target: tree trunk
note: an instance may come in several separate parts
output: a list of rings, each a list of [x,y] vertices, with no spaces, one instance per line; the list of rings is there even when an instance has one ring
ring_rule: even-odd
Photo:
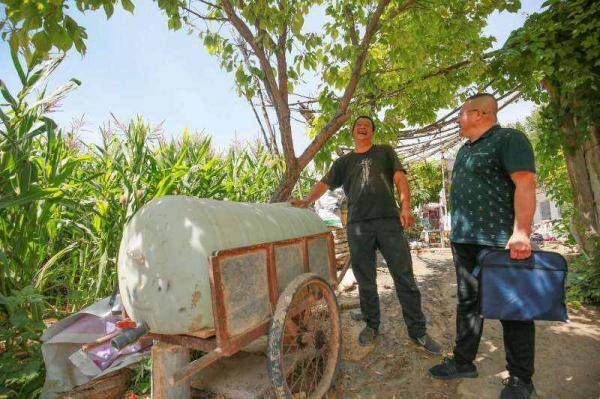
[[[279,202],[283,202],[289,199],[296,184],[299,179],[301,173],[301,169],[288,169],[279,185],[273,194],[270,200],[271,203]]]
[[[587,139],[582,142],[578,137],[577,122],[573,117],[567,114],[561,126],[563,132],[567,137],[567,143],[564,149],[570,181],[573,188],[574,203],[575,207],[574,224],[576,231],[575,237],[582,250],[588,257],[593,258],[600,255],[600,142],[596,126],[591,127]]]

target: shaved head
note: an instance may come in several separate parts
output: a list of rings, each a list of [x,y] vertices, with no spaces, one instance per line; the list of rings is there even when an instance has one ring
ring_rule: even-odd
[[[496,100],[493,95],[486,93],[481,93],[472,96],[468,98],[465,104],[469,104],[472,108],[481,110],[485,114],[493,115],[495,119],[498,111],[498,104]]]
[[[460,132],[461,136],[465,137],[472,141],[478,139],[484,132],[497,123],[498,104],[493,95],[486,93],[479,93],[468,98],[461,108],[458,120],[460,128]]]

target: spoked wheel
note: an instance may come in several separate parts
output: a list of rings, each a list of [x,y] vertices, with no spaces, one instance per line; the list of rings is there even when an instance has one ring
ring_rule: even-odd
[[[269,375],[278,398],[315,399],[324,397],[335,379],[341,353],[341,325],[338,305],[333,290],[325,280],[313,274],[302,274],[294,279],[280,295],[269,333],[268,360]]]

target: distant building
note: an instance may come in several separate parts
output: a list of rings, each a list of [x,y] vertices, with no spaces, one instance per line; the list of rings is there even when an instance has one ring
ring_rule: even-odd
[[[561,219],[560,211],[556,203],[548,198],[544,189],[539,187],[536,191],[536,211],[534,217],[533,223],[538,224],[545,220],[554,220]]]
[[[546,193],[543,188],[536,188],[536,211],[534,217],[533,224],[538,224],[545,220],[556,220],[561,219],[561,214],[559,209],[556,203],[548,198]],[[455,161],[454,157],[446,158],[446,168],[450,177]]]

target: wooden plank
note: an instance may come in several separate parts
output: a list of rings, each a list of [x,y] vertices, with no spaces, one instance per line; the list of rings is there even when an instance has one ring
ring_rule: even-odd
[[[184,346],[194,350],[198,350],[206,352],[213,350],[217,347],[216,340],[214,337],[206,339],[202,339],[197,337],[186,335],[170,335],[154,334],[152,333],[147,335],[155,340],[159,340],[169,344],[176,345]]]
[[[338,286],[344,277],[351,265],[351,260],[352,259],[348,258],[345,263],[341,271],[337,274],[335,283],[333,286],[334,290]]]
[[[171,386],[175,386],[184,385],[189,386],[188,378],[203,369],[209,366],[216,361],[220,359],[224,356],[220,349],[216,349],[186,365],[186,366],[181,369],[177,371],[169,378],[169,382]]]
[[[103,344],[120,334],[121,332],[120,330],[116,330],[116,331],[89,343],[82,345],[81,349],[85,352],[86,352],[98,346]]]
[[[177,370],[185,368],[189,363],[189,349],[178,345],[174,345],[159,341],[155,341],[152,348],[152,376],[151,399],[191,399],[191,388],[188,382],[186,381],[176,385],[171,385],[170,382]]]
[[[216,330],[213,328],[204,328],[199,330],[187,333],[187,335],[188,335],[200,338],[205,339],[212,337],[216,335]]]
[[[243,348],[255,340],[262,336],[267,334],[269,330],[270,321],[266,320],[265,322],[242,333],[234,337],[232,337],[228,340],[227,345],[220,348],[225,356],[230,356],[236,353]]]

